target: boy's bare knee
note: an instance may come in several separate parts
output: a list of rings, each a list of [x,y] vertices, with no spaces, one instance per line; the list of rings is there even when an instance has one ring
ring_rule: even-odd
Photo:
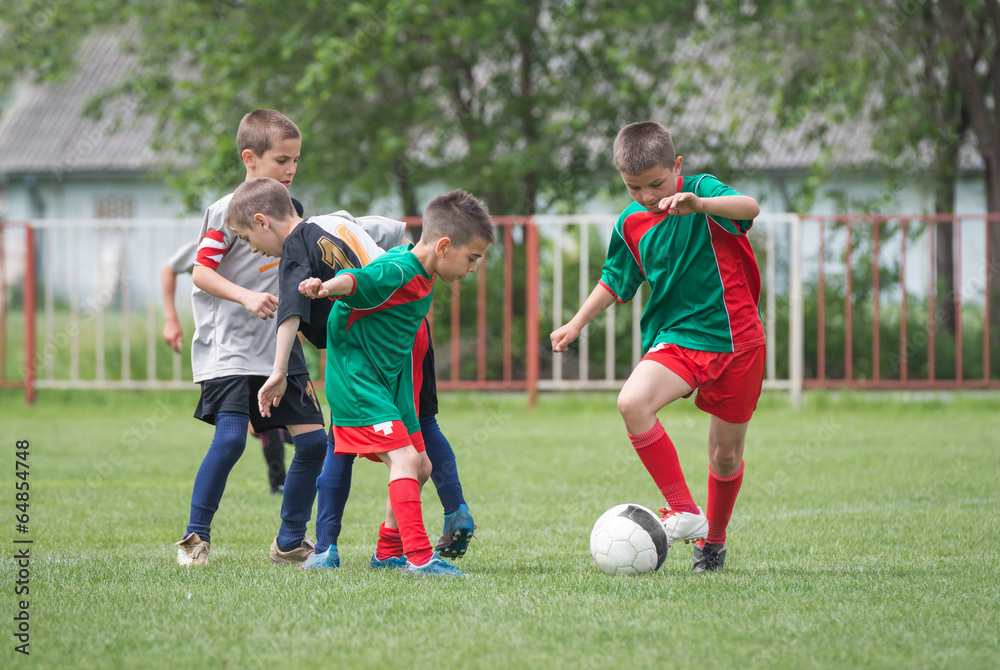
[[[727,476],[739,469],[739,466],[742,461],[742,443],[731,444],[721,443],[710,444],[710,462],[715,473],[721,476]]]
[[[617,404],[617,408],[622,417],[625,419],[626,423],[631,419],[637,418],[642,413],[641,403],[631,394],[625,391],[619,393]]]
[[[432,464],[424,451],[419,454],[420,459],[418,466],[418,480],[421,485],[427,481],[430,477],[432,472]]]

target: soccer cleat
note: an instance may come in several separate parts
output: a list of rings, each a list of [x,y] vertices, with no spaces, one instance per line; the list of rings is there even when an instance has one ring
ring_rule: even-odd
[[[452,577],[463,577],[466,575],[450,564],[439,558],[434,557],[427,563],[421,566],[416,566],[407,560],[403,573],[409,576],[416,577],[427,577],[431,576]]]
[[[340,562],[337,546],[331,545],[325,552],[317,552],[313,551],[303,563],[299,566],[298,570],[323,569],[334,569],[340,567]]]
[[[697,514],[687,512],[677,511],[668,508],[659,510],[661,523],[667,535],[669,546],[681,541],[688,543],[705,538],[708,532],[708,523],[707,518],[699,507]]]
[[[178,547],[177,554],[177,562],[181,565],[207,565],[210,546],[210,542],[203,542],[198,534],[191,532],[180,541],[174,544]]]
[[[476,527],[471,514],[466,504],[461,504],[455,512],[445,515],[443,532],[435,548],[440,555],[447,558],[455,558],[462,557],[467,551],[469,540],[474,537],[473,533]]]
[[[726,548],[725,544],[719,545],[703,542],[705,543],[696,543],[693,552],[693,564],[692,571],[695,573],[720,570],[724,567]]]
[[[300,564],[307,560],[310,555],[315,551],[315,545],[313,541],[308,538],[304,538],[299,547],[286,552],[279,549],[276,536],[269,550],[269,558],[271,562],[279,564]]]
[[[405,556],[395,556],[384,559],[378,559],[374,553],[369,564],[372,569],[393,569],[404,570],[408,562]]]

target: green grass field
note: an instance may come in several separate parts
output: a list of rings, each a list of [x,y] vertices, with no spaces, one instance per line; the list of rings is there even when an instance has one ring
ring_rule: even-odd
[[[27,409],[16,392],[0,392],[8,461],[2,499],[8,511],[1,587],[5,593],[3,667],[72,668],[280,668],[313,665],[342,668],[612,668],[649,667],[772,668],[1000,668],[1000,487],[996,484],[1000,402],[996,397],[900,403],[860,396],[808,396],[805,409],[791,411],[784,396],[765,397],[749,431],[745,484],[730,528],[726,571],[693,576],[690,546],[675,545],[659,573],[637,578],[608,578],[597,570],[587,550],[590,527],[603,510],[621,501],[660,507],[660,497],[626,440],[611,395],[543,395],[533,411],[520,395],[444,395],[439,422],[457,452],[465,491],[479,528],[468,555],[458,562],[467,580],[412,580],[367,569],[386,495],[385,467],[359,462],[340,544],[344,568],[317,574],[269,564],[265,555],[278,526],[279,498],[268,496],[264,462],[255,439],[234,471],[213,528],[211,562],[204,568],[177,567],[172,545],[184,532],[194,475],[211,437],[211,428],[190,417],[198,397],[191,393],[42,393],[36,406]],[[707,417],[686,401],[659,414],[678,447],[695,499],[705,498]],[[30,533],[15,533],[15,441],[30,439]],[[15,597],[14,539],[31,537],[30,596]],[[30,659],[14,652],[18,599],[30,601]],[[440,532],[440,506],[431,486],[423,493],[429,533]]]

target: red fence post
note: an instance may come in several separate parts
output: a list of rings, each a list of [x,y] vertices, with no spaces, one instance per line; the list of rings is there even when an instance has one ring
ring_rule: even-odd
[[[880,229],[883,221],[874,218],[873,223],[873,317],[872,346],[872,379],[877,383],[880,379],[880,258]]]
[[[36,380],[35,327],[36,289],[35,254],[34,230],[29,224],[25,228],[25,240],[26,256],[24,294],[25,344],[25,370],[24,379],[25,399],[28,405],[33,405],[36,399],[35,378]]]
[[[535,407],[537,403],[540,360],[538,306],[538,276],[539,250],[538,231],[533,219],[528,219],[525,225],[527,237],[526,280],[526,313],[527,385],[530,407]]]
[[[901,283],[900,328],[899,379],[905,382],[908,378],[908,367],[907,302],[908,298],[906,286],[906,238],[908,227],[908,221],[904,220],[901,223]]]

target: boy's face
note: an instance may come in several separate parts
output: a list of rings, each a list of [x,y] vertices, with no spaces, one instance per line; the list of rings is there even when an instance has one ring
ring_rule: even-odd
[[[657,211],[659,201],[675,194],[677,189],[676,182],[680,175],[682,164],[682,157],[677,156],[671,168],[658,165],[638,174],[631,174],[621,173],[621,177],[633,199],[642,206],[651,211]]]
[[[250,177],[264,177],[271,178],[283,184],[287,189],[290,185],[296,172],[301,148],[301,138],[287,139],[277,142],[267,150],[261,156],[257,156],[251,149],[244,150],[242,156]]]
[[[262,214],[257,213],[254,218],[253,224],[249,229],[245,228],[235,232],[238,237],[248,243],[252,251],[271,257],[281,257],[283,249],[283,241],[279,239],[270,225],[270,221]]]
[[[466,245],[459,247],[454,246],[448,238],[441,238],[436,247],[438,262],[437,260],[436,272],[439,277],[448,284],[460,280],[476,270],[478,261],[482,258],[489,244],[486,240],[476,239]]]

